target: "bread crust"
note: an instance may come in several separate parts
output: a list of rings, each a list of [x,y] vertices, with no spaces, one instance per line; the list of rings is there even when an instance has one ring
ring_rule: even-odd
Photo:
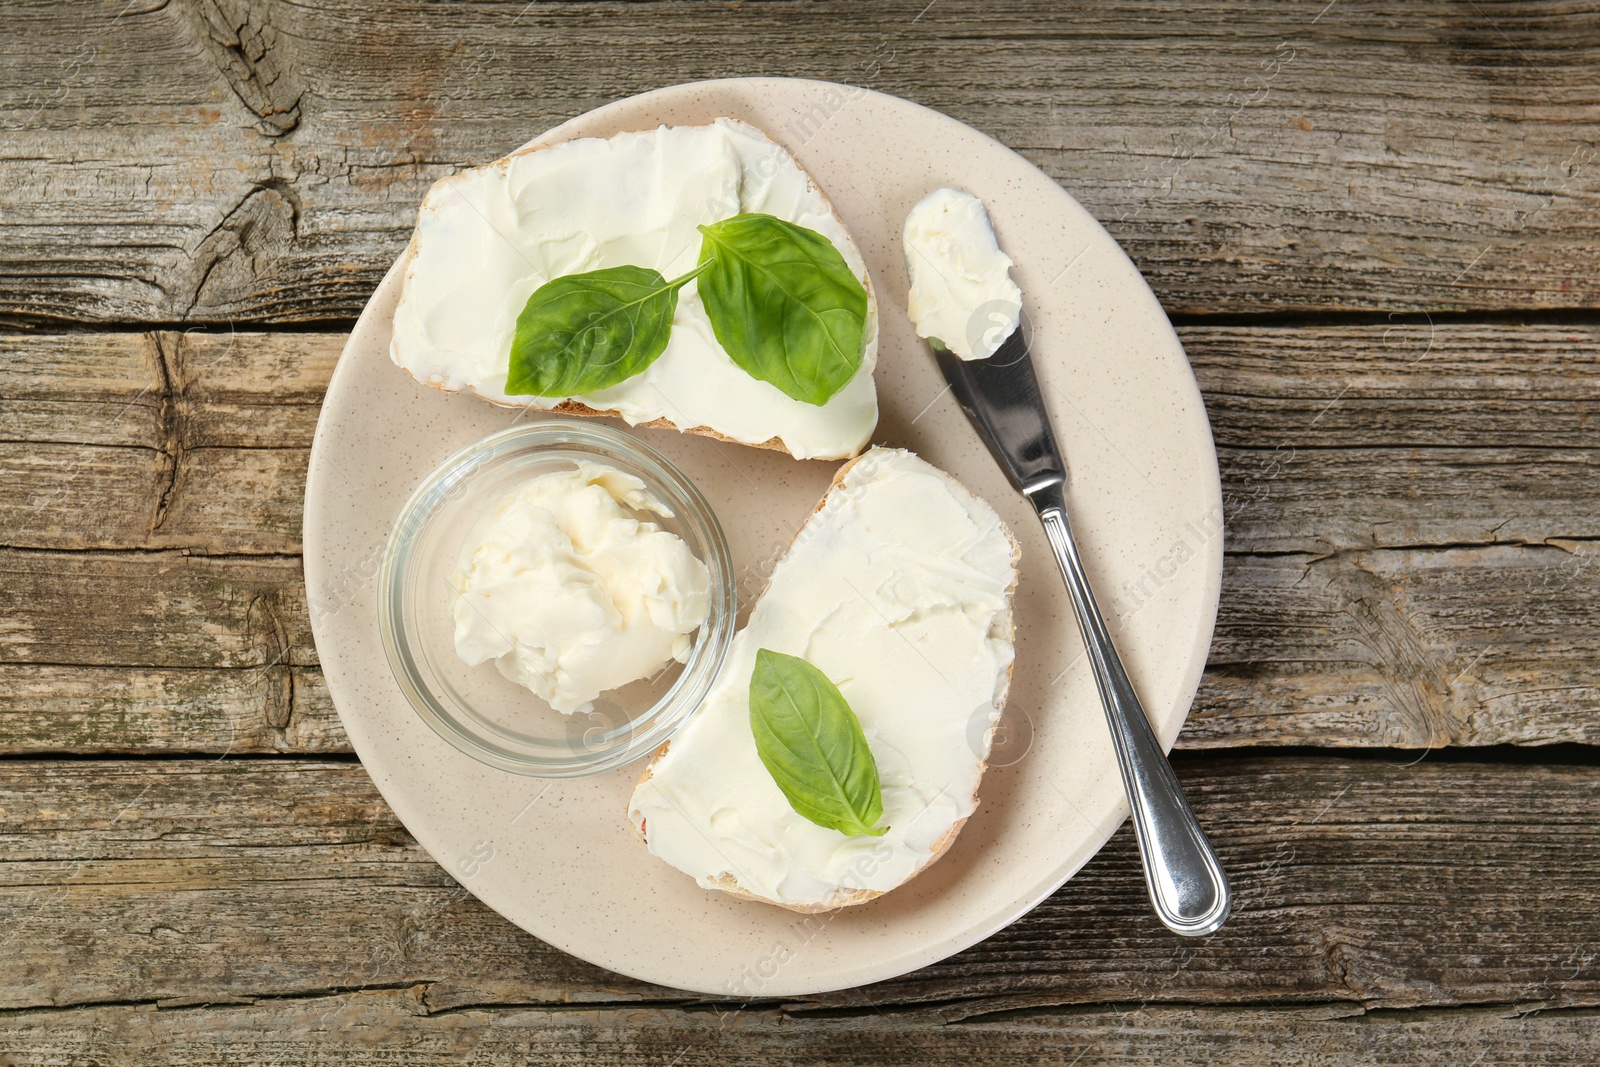
[[[420,384],[447,393],[465,392],[489,404],[506,409],[537,411],[542,414],[563,415],[588,418],[610,417],[626,421],[623,415],[615,409],[597,409],[569,398],[550,408],[536,408],[531,405],[511,403],[484,396],[471,388],[459,390],[446,388],[440,383],[420,379],[407,368],[401,367],[402,371]],[[687,434],[707,437],[726,443],[777,451],[792,455],[779,437],[774,437],[754,444],[736,440],[706,426],[682,427],[663,417],[630,426],[635,429],[668,429]]]
[[[885,890],[839,888],[828,900],[807,904],[786,903],[761,896],[742,887],[731,873],[725,871],[711,880],[716,889],[741,899],[770,904],[799,914],[820,914],[866,903],[906,884],[930,867],[947,852],[971,815],[958,819],[935,845],[927,858],[900,883]],[[1005,591],[1006,608],[1002,625],[1006,641],[1015,647],[1013,603],[1021,557],[1021,546],[1012,532],[997,516],[1000,530],[1005,534],[1011,549],[1012,580]],[[985,748],[990,747],[1009,695],[1015,663],[1014,656],[997,684],[994,701],[997,714],[985,737]],[[864,458],[865,453],[840,465],[827,490],[812,511],[811,517],[820,512],[833,492],[839,488],[850,469]],[[670,748],[670,739],[658,748],[642,773],[636,789],[652,777],[656,765]],[[978,776],[971,798],[974,812],[978,802],[978,792],[989,764],[985,758],[978,761]],[[647,842],[647,819],[635,828],[641,840]],[[933,468],[948,481],[961,486],[953,476],[938,468]],[[790,550],[806,524],[802,523],[790,543]]]
[[[568,397],[550,408],[541,408],[531,404],[509,402],[485,396],[469,386],[459,389],[449,388],[440,382],[421,379],[408,368],[401,366],[401,370],[421,385],[448,393],[465,392],[497,407],[579,417],[613,417],[627,421],[617,409],[596,408]],[[727,443],[793,454],[777,435],[761,442],[745,442],[727,436],[707,426],[680,426],[665,416],[644,423],[632,424],[634,428],[665,429],[710,438]],[[815,191],[845,233],[850,232],[829,196],[798,163],[787,147],[759,128],[730,116],[720,116],[757,134],[783,151],[795,164],[805,178],[809,189]],[[486,165],[504,169],[513,158],[550,148],[593,135],[584,135],[543,144],[525,145]],[[418,252],[418,235],[414,232],[406,247],[401,268],[403,279],[409,280],[410,267]],[[868,299],[868,307],[875,333],[877,321],[877,301],[870,274],[865,272],[862,280]],[[437,182],[425,196],[424,204],[436,188],[460,176],[452,175]],[[811,457],[821,459],[859,458],[860,449],[853,456]],[[648,130],[624,130],[612,135],[648,132]],[[715,119],[710,123],[699,123],[691,125],[710,125],[719,120]]]

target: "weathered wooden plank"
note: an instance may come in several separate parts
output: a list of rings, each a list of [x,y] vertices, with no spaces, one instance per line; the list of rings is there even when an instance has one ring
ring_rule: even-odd
[[[1223,599],[1206,678],[1180,745],[1311,744],[1403,747],[1600,741],[1600,726],[1593,713],[1600,659],[1600,547],[1591,541],[1559,545],[1497,546],[1436,550],[1348,550],[1327,555],[1229,556],[1225,563]],[[112,707],[84,727],[111,731],[97,740],[63,734],[62,750],[128,750],[120,738],[125,715],[165,716],[162,692],[182,692],[202,716],[213,703],[234,707],[236,680],[211,670],[260,670],[278,722],[292,719],[296,702],[291,667],[316,664],[299,561],[289,557],[199,557],[173,553],[67,553],[3,550],[0,558],[0,664],[177,669],[183,681]],[[16,751],[38,751],[37,712],[23,711]],[[231,740],[220,732],[204,749],[220,752]],[[131,735],[164,736],[160,727],[139,726]],[[318,728],[316,744],[337,737]]]
[[[347,336],[343,333],[237,333],[226,331],[0,334],[0,440],[68,445],[127,446],[162,451],[215,448],[309,448],[326,385]]]
[[[1318,554],[1346,548],[1545,542],[1600,537],[1600,448],[1288,448],[1264,450],[1218,449],[1223,484],[1227,550],[1234,553],[1299,552]]]
[[[309,450],[302,448],[241,449],[212,447],[162,451],[147,448],[0,442],[0,475],[9,490],[0,500],[0,527],[7,547],[71,549],[190,549],[213,554],[298,554]]]
[[[1219,448],[1229,552],[1320,552],[1344,548],[1481,543],[1532,543],[1600,537],[1600,448],[1347,448],[1238,449]],[[172,454],[143,448],[25,444],[0,443],[0,474],[12,491],[0,499],[0,538],[5,546],[42,549],[183,549],[209,554],[298,554],[308,449],[198,448]]]
[[[1600,537],[1600,448],[1302,448],[1243,449],[1224,446],[1217,451],[1223,480],[1228,551],[1318,553],[1344,548],[1481,543],[1531,543]],[[0,442],[0,476],[11,490],[0,499],[0,542],[9,547],[68,550],[181,549],[210,554],[298,554],[308,449],[188,448],[172,453],[147,448]]]
[[[903,0],[888,4],[506,3],[458,6],[143,4],[108,0],[83,8],[15,4],[5,24],[0,99],[6,133],[0,175],[7,201],[0,321],[349,321],[401,247],[427,185],[462,166],[491,159],[558,121],[615,98],[673,82],[746,73],[805,75],[863,84],[924,102],[993,134],[1038,163],[1105,221],[1173,310],[1379,309],[1595,307],[1600,185],[1592,134],[1600,109],[1592,73],[1600,56],[1595,13],[1585,5],[1507,2],[1411,4],[1402,18],[1385,5],[1214,6],[1152,24],[1141,6]],[[815,129],[774,132],[796,142],[830,135],[825,117]]]
[[[154,334],[142,333],[49,334],[7,334],[0,337],[0,396],[1,438],[9,442],[72,445],[151,447],[159,439],[160,401],[164,384]]]
[[[1588,1063],[1600,1038],[1600,1022],[1593,1013],[1524,1013],[1511,1009],[1466,1009],[1392,1015],[1323,1007],[1280,1010],[1161,1007],[1016,1012],[1000,1018],[964,1017],[956,1010],[862,1010],[818,1018],[767,1008],[715,1012],[636,1007],[471,1009],[433,1016],[412,989],[379,991],[245,1005],[217,1004],[175,1010],[125,1006],[21,1014],[0,1018],[0,1045],[17,1049],[9,1061],[17,1067],[66,1063],[125,1064],[159,1061],[189,1067],[245,1063],[350,1064],[457,1064],[466,1052],[474,1065],[529,1064],[655,1065],[670,1064],[925,1064],[945,1062],[1002,1067],[1023,1063],[1086,1067],[1227,1063],[1236,1067],[1266,1067],[1288,1063],[1378,1063],[1400,1067],[1469,1062],[1484,1067],[1534,1067]]]
[[[8,547],[77,549],[187,549],[214,554],[298,553],[307,455],[323,393],[342,344],[343,335],[158,333],[12,336],[0,343],[7,357],[0,369],[0,473],[8,490],[0,500],[0,529]]]
[[[1591,326],[1513,327],[1433,324],[1411,316],[1388,324],[1309,329],[1192,328],[1181,331],[1207,403],[1222,467],[1230,551],[1323,552],[1339,548],[1463,543],[1528,542],[1594,537],[1600,530],[1594,488],[1600,481],[1600,331]]]
[[[1303,552],[1278,560],[1229,559],[1218,641],[1183,746],[1286,743],[1407,745],[1595,741],[1596,651],[1587,637],[1590,546],[1570,539],[1598,537],[1593,440],[1600,394],[1600,335],[1594,327],[1422,326],[1297,329],[1190,328],[1183,335],[1210,405],[1225,478],[1230,552]],[[298,552],[304,453],[341,335],[164,333],[10,337],[0,367],[0,441],[8,491],[0,500],[3,540],[25,549],[179,549],[209,554]],[[242,683],[227,671],[259,669],[282,652],[264,606],[281,604],[299,665],[313,661],[294,560],[192,562],[170,553],[139,559],[19,551],[4,557],[2,598],[14,603],[0,662],[87,666],[76,687],[103,693],[103,669],[144,664],[140,683],[54,732],[45,727],[54,706],[39,685],[19,685],[5,708],[0,747],[9,752],[190,750],[197,734],[172,723],[216,722],[201,750],[222,751],[230,742],[319,752],[344,745],[327,705],[274,668],[266,681]],[[1424,641],[1370,620],[1413,618],[1411,586],[1440,577],[1427,555],[1387,556],[1378,588],[1367,555],[1317,556],[1364,546],[1550,541],[1567,548],[1449,558],[1449,582],[1480,566],[1477,589],[1495,609],[1474,616],[1472,633],[1437,633],[1429,615],[1418,617]],[[280,736],[258,733],[255,689],[281,694],[274,716],[316,725]],[[1548,620],[1538,636],[1515,624],[1533,606]],[[1392,649],[1422,649],[1401,667],[1383,666]],[[192,619],[175,612],[173,597],[198,606]]]
[[[300,560],[292,557],[202,557],[173,552],[123,554],[32,552],[0,549],[0,663],[35,663],[95,666],[166,666],[287,670],[291,665],[315,665]]]
[[[1283,743],[1316,743],[1327,735],[1414,747],[1466,744],[1600,740],[1600,722],[1593,713],[1596,684],[1590,635],[1599,631],[1600,546],[1585,544],[1339,553],[1325,557],[1232,557],[1226,562],[1223,604],[1202,695],[1184,733],[1184,746],[1248,745],[1260,727]]]
[[[1329,557],[1230,557],[1226,571],[1223,608],[1206,678],[1180,747],[1294,743],[1426,747],[1448,744],[1596,742],[1594,561],[1600,554],[1588,543],[1563,549],[1493,548],[1444,552],[1358,553]],[[0,651],[11,677],[61,664],[10,690],[0,709],[0,747],[10,752],[180,750],[222,751],[257,732],[255,709],[266,700],[271,722],[309,724],[283,740],[316,751],[343,744],[320,690],[303,688],[289,666],[314,664],[298,567],[293,561],[7,552],[0,557],[6,624]],[[57,685],[69,705],[80,690],[100,698],[65,721],[47,692]],[[104,684],[124,663],[143,667],[125,690]],[[213,723],[216,731],[202,736],[195,723]]]
[[[1303,329],[1188,328],[1183,333],[1210,406],[1224,480],[1230,551],[1323,552],[1336,548],[1599,538],[1600,327],[1419,326]],[[11,489],[0,501],[0,536],[12,547],[64,549],[178,548],[215,554],[298,552],[305,461],[323,388],[343,339],[339,334],[95,334],[8,338],[3,345],[14,357],[0,371],[0,475]]]
[[[308,448],[327,384],[346,339],[346,334],[253,334],[216,331],[179,334],[164,332],[156,334],[168,358],[175,387],[175,435],[186,448]],[[1595,351],[1600,353],[1600,330],[1593,337]]]
[[[1178,331],[1204,395],[1218,446],[1273,450],[1327,447],[1402,448],[1540,448],[1600,446],[1600,325],[1432,324],[1425,315],[1398,316],[1381,323],[1307,327],[1250,327],[1184,326]]]
[[[345,753],[351,750],[317,667],[272,668],[204,668],[100,667],[0,664],[0,752],[7,755],[56,753],[93,754],[206,753],[235,756],[265,753]]]
[[[1385,323],[1287,327],[1182,326],[1178,331],[1203,391],[1218,446],[1248,449],[1367,447],[1541,448],[1595,444],[1600,424],[1600,325],[1430,324],[1424,316],[1410,314]],[[162,397],[170,392],[178,438],[185,447],[308,447],[326,384],[346,338],[344,333],[195,332],[0,334],[0,440],[156,447]]]
[[[1600,768],[1221,757],[1178,763],[1185,787],[1235,881],[1239,904],[1227,929],[1201,942],[1174,938],[1149,913],[1133,841],[1125,829],[1091,865],[1025,919],[949,961],[869,988],[800,999],[800,1011],[961,1002],[957,1014],[1104,1001],[1265,1005],[1334,1001],[1371,1008],[1496,1003],[1575,1008],[1600,1002]],[[256,761],[0,762],[0,933],[8,966],[0,971],[0,1006],[18,1009],[114,1002],[224,1002],[237,998],[307,996],[364,986],[410,987],[425,1012],[493,1005],[556,1005],[578,1000],[682,1003],[684,995],[608,974],[522,934],[478,904],[420,850],[389,813],[359,766]]]

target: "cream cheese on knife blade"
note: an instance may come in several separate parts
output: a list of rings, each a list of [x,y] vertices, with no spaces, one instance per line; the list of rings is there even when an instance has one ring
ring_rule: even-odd
[[[943,187],[914,205],[905,222],[903,244],[911,284],[907,308],[920,337],[937,340],[963,360],[988,359],[1020,323],[1021,291],[1008,274],[1014,262],[1000,248],[982,201],[968,193]]]
[[[732,889],[802,910],[821,910],[895,888],[936,858],[972,810],[1014,657],[1010,597],[1016,575],[1014,542],[993,510],[943,473],[907,451],[876,447],[847,469],[776,568],[705,704],[672,739],[632,796],[629,818],[644,831],[649,850],[709,888]],[[796,814],[758,756],[750,724],[749,689],[756,654],[762,647],[805,658],[833,680],[861,722],[881,778],[885,835],[851,837]]]
[[[391,359],[419,380],[445,390],[469,390],[495,403],[551,410],[570,399],[589,408],[618,414],[632,425],[664,419],[683,430],[701,427],[747,445],[777,440],[797,458],[845,458],[859,453],[877,423],[877,401],[872,377],[877,343],[876,310],[862,257],[826,199],[785,150],[748,125],[723,118],[709,125],[668,127],[604,138],[582,138],[522,152],[440,181],[423,200],[394,320]],[[671,279],[695,267],[703,239],[696,227],[747,212],[768,213],[820,233],[834,245],[869,292],[866,342],[859,369],[842,390],[820,407],[797,400],[737,367],[718,343],[692,281],[680,293],[669,342],[663,354],[645,371],[613,387],[573,398],[509,395],[504,392],[516,319],[535,289],[556,277],[624,265],[652,268]]]

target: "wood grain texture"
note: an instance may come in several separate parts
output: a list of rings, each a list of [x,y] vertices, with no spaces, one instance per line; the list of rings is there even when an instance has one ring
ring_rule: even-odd
[[[1600,545],[1587,541],[1545,546],[1492,545],[1444,549],[1352,550],[1323,555],[1235,555],[1225,561],[1223,598],[1205,681],[1180,743],[1183,747],[1288,743],[1409,747],[1600,740],[1593,708],[1600,657]],[[356,578],[314,593],[310,606],[296,557],[199,557],[175,552],[100,553],[0,550],[0,664],[98,668],[165,668],[192,682],[218,670],[253,672],[284,709],[295,708],[294,669],[316,666],[309,611],[371,610],[372,584]],[[220,732],[204,750],[219,751],[238,739]],[[126,707],[109,704],[107,726],[117,724]],[[21,728],[16,743],[27,750],[37,732]],[[121,740],[107,740],[102,747],[126,751]],[[145,713],[158,714],[162,705],[153,699]],[[23,708],[24,723],[38,714]]]
[[[674,1064],[770,1064],[779,1067],[834,1063],[922,1065],[943,1062],[1002,1067],[1021,1063],[1084,1067],[1145,1063],[1178,1066],[1224,1063],[1238,1067],[1276,1067],[1283,1064],[1381,1063],[1393,1067],[1424,1067],[1457,1062],[1467,1049],[1478,1067],[1538,1067],[1588,1063],[1600,1036],[1600,1023],[1592,1012],[1524,1013],[1507,1008],[1372,1014],[1345,1008],[1254,1009],[1180,1008],[1144,1005],[1086,1010],[1020,1010],[992,1016],[962,1008],[899,1010],[868,1005],[854,1012],[812,1018],[801,1012],[759,1008],[738,1013],[632,1006],[475,1009],[430,1014],[413,988],[237,1005],[115,1006],[0,1016],[0,1045],[23,1050],[8,1057],[14,1067],[91,1063],[113,1067],[151,1061],[198,1067],[277,1062],[354,1065],[411,1064],[590,1064],[606,1067]]]
[[[207,668],[0,664],[0,754],[144,755],[149,753],[222,755],[348,753],[350,747],[318,668],[298,666]]]
[[[814,1016],[871,1005],[953,1005],[976,1013],[1101,1001],[1263,1006],[1331,1001],[1370,1009],[1500,1003],[1552,1009],[1600,1005],[1600,769],[1340,759],[1206,757],[1179,762],[1180,777],[1237,887],[1236,915],[1220,934],[1201,941],[1180,940],[1162,929],[1147,908],[1134,843],[1125,827],[1090,865],[1025,919],[948,961],[867,989],[800,998],[791,1008]],[[477,902],[405,834],[357,764],[192,760],[0,762],[0,940],[9,966],[0,971],[0,1008],[23,1009],[116,1003],[223,1003],[239,999],[318,996],[367,987],[411,988],[422,1013],[496,1005],[703,1004],[706,1000],[628,980],[569,957],[519,932]]]
[[[100,2],[67,8],[15,3],[2,29],[0,182],[7,203],[0,322],[299,322],[352,319],[402,246],[423,193],[438,178],[496,157],[562,120],[619,97],[670,83],[733,75],[801,75],[867,85],[941,109],[1016,148],[1072,192],[1122,241],[1170,311],[1595,307],[1600,301],[1592,266],[1600,250],[1596,13],[1585,5],[1496,0],[1408,5],[1404,18],[1380,3],[1173,6],[1154,22],[1139,4],[978,3],[631,3],[353,4]],[[790,139],[831,136],[826,121]]]
[[[1276,743],[1316,743],[1333,735],[1358,743],[1428,748],[1451,744],[1585,742],[1600,740],[1600,722],[1592,712],[1597,693],[1589,635],[1595,633],[1600,546],[1587,542],[1562,546],[1341,552],[1322,557],[1282,556],[1233,557],[1225,567],[1223,605],[1201,695],[1184,732],[1185,746],[1248,745],[1254,737],[1246,722],[1265,727]]]
[[[1407,747],[1600,742],[1595,703],[1600,695],[1600,548],[1591,541],[1561,546],[1504,545],[1427,550],[1351,550],[1330,555],[1236,555],[1225,560],[1221,610],[1206,673],[1179,748],[1299,744]],[[0,552],[0,666],[11,678],[46,669],[51,687],[70,676],[87,697],[65,698],[75,729],[50,729],[57,697],[25,685],[0,698],[0,744],[6,752],[125,752],[174,744],[186,753],[343,749],[324,689],[307,683],[316,661],[310,638],[310,611],[371,611],[371,585],[353,578],[307,602],[298,561],[287,557],[192,557],[178,553]],[[121,667],[138,685],[98,688]],[[197,723],[210,723],[216,734],[198,734]]]
[[[160,666],[277,670],[316,664],[299,558],[290,557],[201,557],[172,552],[132,553],[58,553],[0,551],[0,663],[47,663],[89,666]]]
[[[5,441],[107,447],[126,446],[155,450],[308,448],[328,381],[347,336],[343,333],[246,333],[223,330],[214,332],[174,331],[0,335],[0,413]]]
[[[1220,624],[1198,703],[1180,745],[1293,744],[1430,746],[1597,741],[1594,612],[1600,330],[1587,326],[1429,325],[1300,328],[1189,327],[1182,333],[1210,408],[1224,479],[1229,554]],[[0,373],[0,459],[12,490],[0,496],[0,536],[17,551],[0,552],[0,601],[13,605],[0,646],[5,669],[49,670],[53,685],[78,666],[87,670],[58,702],[32,682],[0,696],[0,749],[11,752],[340,751],[345,743],[316,675],[297,559],[305,460],[322,392],[342,342],[341,334],[161,333],[9,336]],[[358,578],[316,594],[317,610],[339,610],[372,591]],[[100,687],[104,673],[137,665],[127,686]]]
[[[1379,324],[1325,328],[1185,328],[1180,333],[1205,397],[1222,469],[1229,551],[1323,553],[1346,548],[1490,543],[1537,544],[1600,535],[1595,489],[1600,476],[1600,329],[1586,325],[1512,326],[1433,324],[1419,315]]]
[[[1180,331],[1206,398],[1222,465],[1230,552],[1324,552],[1334,549],[1472,543],[1536,543],[1599,537],[1600,326],[1438,326],[1419,321],[1388,325],[1288,328],[1188,327]],[[13,489],[0,497],[0,541],[11,547],[61,549],[182,549],[211,554],[298,553],[306,460],[323,391],[344,339],[343,334],[157,333],[0,337],[0,473]],[[85,499],[109,505],[85,514]]]
[[[1257,449],[1320,448],[1580,449],[1600,447],[1600,327],[1588,324],[1435,323],[1418,313],[1367,324],[1284,327],[1185,326],[1178,331],[1205,398],[1216,442],[1221,447]]]
[[[936,1],[407,3],[97,0],[73,6],[18,0],[0,25],[0,328],[0,406],[0,1064],[533,1063],[1592,1064],[1600,1042],[1600,766],[1576,747],[1498,764],[1505,751],[1407,755],[1380,750],[1600,741],[1600,437],[1600,148],[1600,14],[1591,5],[1500,0],[1282,5]],[[1022,152],[1102,219],[1176,314],[1216,433],[1228,515],[1222,615],[1177,768],[1239,891],[1230,926],[1203,942],[1172,938],[1150,916],[1129,831],[1024,920],[940,965],[877,986],[780,1003],[699,997],[631,981],[562,954],[495,917],[413,842],[352,760],[309,639],[311,611],[364,610],[372,592],[361,575],[307,595],[298,562],[305,464],[321,398],[348,326],[403,245],[428,185],[600,104],[672,81],[782,73],[865,84],[944,110]],[[1246,752],[1261,745],[1328,746],[1323,756]],[[785,140],[833,137],[827,118]],[[1117,591],[1132,611],[1151,590]]]

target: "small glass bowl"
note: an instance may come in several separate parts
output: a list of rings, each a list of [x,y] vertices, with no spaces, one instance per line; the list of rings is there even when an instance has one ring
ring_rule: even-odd
[[[726,658],[736,623],[735,574],[724,534],[708,503],[682,472],[656,450],[625,433],[589,421],[545,418],[493,434],[451,456],[422,482],[402,508],[387,543],[379,576],[379,622],[384,648],[394,675],[414,709],[435,731],[460,750],[495,768],[541,778],[574,778],[620,766],[656,749],[703,701]],[[563,714],[525,688],[503,677],[492,661],[469,668],[455,652],[453,606],[457,593],[451,582],[465,540],[485,509],[530,477],[555,469],[571,469],[579,459],[604,464],[639,477],[673,516],[641,515],[676,534],[707,567],[711,581],[708,620],[696,631],[687,662],[670,664],[655,676],[600,695],[588,713]]]

